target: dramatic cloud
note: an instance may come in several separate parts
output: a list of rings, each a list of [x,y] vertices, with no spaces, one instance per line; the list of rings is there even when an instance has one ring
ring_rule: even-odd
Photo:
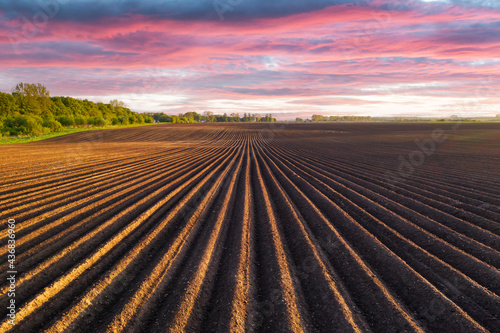
[[[79,96],[105,101],[119,97],[136,111],[163,111],[173,113],[211,109],[217,112],[273,112],[276,116],[291,117],[295,114],[322,113],[326,114],[421,115],[447,116],[451,114],[483,116],[498,114],[500,81],[500,9],[496,1],[415,0],[397,1],[332,1],[182,0],[137,1],[133,0],[21,0],[0,3],[0,91],[9,91],[17,81],[41,82],[47,85],[53,94]]]

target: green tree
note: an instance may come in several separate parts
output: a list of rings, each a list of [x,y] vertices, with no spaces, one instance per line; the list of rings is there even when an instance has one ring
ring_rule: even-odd
[[[241,120],[239,114],[240,113],[232,113],[231,116],[233,120],[233,122],[240,122]]]
[[[158,119],[159,122],[173,122],[172,117],[169,116],[165,114],[161,114]]]
[[[50,93],[48,89],[43,85],[39,83],[34,84],[26,83],[20,82],[22,83],[17,84],[13,90],[13,94],[19,96],[24,104],[25,111],[27,107],[26,104],[30,106],[29,108],[31,111],[26,113],[31,113],[47,115],[50,114],[49,108],[50,102]]]
[[[206,121],[210,122],[214,122],[215,121],[215,117],[213,113],[214,112],[209,111],[205,111],[204,113],[204,117]]]

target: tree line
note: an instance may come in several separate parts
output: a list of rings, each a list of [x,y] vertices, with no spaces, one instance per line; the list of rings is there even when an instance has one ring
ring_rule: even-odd
[[[256,114],[245,113],[242,117],[237,113],[218,115],[206,110],[202,115],[195,112],[189,112],[177,115],[168,115],[164,113],[149,113],[141,114],[132,111],[121,102],[117,100],[112,100],[108,104],[69,97],[51,97],[48,88],[39,83],[18,83],[11,93],[0,92],[0,136],[16,136],[44,134],[61,131],[65,128],[78,127],[101,127],[113,125],[139,124],[156,122],[165,123],[227,122],[277,122],[270,113],[263,116]]]
[[[132,111],[126,107],[119,100],[114,100],[107,104],[77,99],[70,97],[51,97],[47,88],[43,84],[18,83],[11,94],[0,92],[0,133],[5,136],[34,135],[51,133],[60,131],[68,127],[100,127],[109,125],[153,123],[154,119]]]
[[[164,123],[190,123],[207,122],[211,123],[220,122],[276,122],[276,118],[272,118],[272,114],[266,114],[263,116],[256,114],[244,113],[242,118],[239,113],[231,113],[229,116],[225,113],[221,115],[219,114],[215,114],[210,111],[206,111],[201,114],[194,112],[189,112],[177,115],[170,115],[163,113],[145,113],[146,116],[153,118],[155,122]]]
[[[368,122],[373,120],[372,117],[368,116],[330,116],[316,115],[312,115],[311,119],[309,120],[307,119],[305,120],[301,118],[296,118],[296,122]]]

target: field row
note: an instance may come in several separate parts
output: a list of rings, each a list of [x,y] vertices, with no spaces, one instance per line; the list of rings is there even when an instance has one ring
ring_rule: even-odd
[[[432,124],[358,124],[216,125],[203,124],[180,126],[171,125],[84,132],[34,143],[1,147],[0,213],[2,220],[16,219],[16,326],[7,321],[8,308],[1,306],[1,332],[88,332],[88,326],[96,332],[194,332],[259,331],[274,332],[496,332],[500,324],[500,132],[495,124],[442,125],[440,140],[434,140]],[[0,225],[0,305],[9,303],[7,225]]]

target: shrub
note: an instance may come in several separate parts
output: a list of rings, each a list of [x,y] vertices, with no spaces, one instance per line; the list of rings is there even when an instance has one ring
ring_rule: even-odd
[[[76,125],[75,124],[75,120],[73,117],[67,116],[59,116],[61,117],[57,117],[56,119],[61,125],[67,127]]]
[[[74,124],[77,126],[82,126],[86,124],[87,123],[87,119],[81,116],[78,116],[74,118]]]
[[[15,117],[11,118],[6,121],[6,126],[11,134],[14,135],[43,134],[43,128],[42,124],[43,120],[41,117],[26,115],[16,115]]]
[[[89,117],[88,123],[89,125],[98,126],[105,126],[106,124],[105,120],[103,118],[99,117],[91,117],[90,119]]]
[[[45,128],[49,128],[51,132],[58,132],[63,130],[64,129],[61,123],[56,120],[52,119],[46,119],[45,121],[44,119],[43,126]]]

